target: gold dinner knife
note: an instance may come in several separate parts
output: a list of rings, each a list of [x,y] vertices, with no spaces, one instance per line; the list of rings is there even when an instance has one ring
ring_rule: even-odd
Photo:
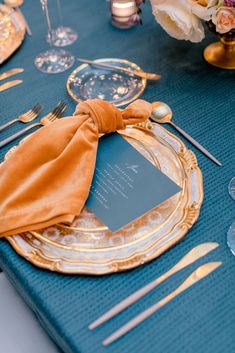
[[[94,329],[115,316],[133,304],[155,288],[160,284],[173,275],[196,261],[218,247],[220,245],[215,242],[207,242],[196,246],[191,250],[175,265],[171,269],[161,276],[151,282],[145,286],[133,293],[125,299],[116,305],[103,315],[99,318],[89,325],[89,329]]]
[[[177,296],[190,287],[208,275],[215,270],[220,266],[221,266],[222,262],[211,262],[203,265],[197,268],[179,287],[164,298],[132,319],[116,331],[103,341],[103,345],[106,346],[110,344],[130,331],[145,320],[151,316]]]
[[[99,67],[115,70],[124,72],[130,74],[132,74],[139,77],[150,80],[158,80],[162,77],[160,75],[153,73],[148,73],[141,70],[137,70],[123,67],[109,64],[99,62],[94,60],[94,61],[86,59],[78,58],[77,59],[78,61],[92,65]]]
[[[25,70],[22,68],[15,68],[11,69],[3,73],[0,73],[0,80],[3,80],[19,73],[21,73]]]
[[[13,81],[9,81],[1,85],[0,86],[0,92],[4,91],[10,88],[20,84],[24,81],[21,80],[11,80]]]

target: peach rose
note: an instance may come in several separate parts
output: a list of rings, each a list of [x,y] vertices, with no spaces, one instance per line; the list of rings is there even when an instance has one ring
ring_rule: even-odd
[[[229,32],[230,30],[235,29],[235,8],[231,7],[220,7],[213,18],[213,21],[216,26],[216,31],[221,34]]]
[[[208,21],[212,18],[212,15],[216,12],[218,4],[218,0],[187,0],[190,5],[191,5],[191,9],[192,13],[199,17],[201,19]]]
[[[192,42],[200,42],[204,37],[204,29],[200,20],[197,16],[192,13],[190,3],[184,0],[151,0],[152,5],[153,13],[157,21],[169,35],[177,39],[184,40],[189,40]]]

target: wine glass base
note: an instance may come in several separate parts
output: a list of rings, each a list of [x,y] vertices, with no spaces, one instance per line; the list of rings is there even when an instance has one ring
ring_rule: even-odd
[[[76,41],[78,37],[78,35],[72,28],[68,27],[61,26],[53,30],[52,39],[53,44],[58,47],[62,47],[70,45]]]
[[[35,59],[34,63],[37,69],[45,73],[52,74],[63,72],[71,68],[75,61],[75,57],[69,52],[64,50],[59,50],[51,49],[38,55]]]
[[[229,248],[233,254],[234,256],[235,254],[235,222],[233,222],[228,231],[227,236],[227,244]]]
[[[230,182],[228,188],[229,193],[232,199],[235,200],[235,177],[233,177]]]

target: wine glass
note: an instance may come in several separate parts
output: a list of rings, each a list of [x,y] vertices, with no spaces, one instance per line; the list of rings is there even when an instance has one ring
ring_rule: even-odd
[[[48,0],[40,0],[41,4],[45,17],[48,29],[48,40],[50,45],[50,49],[40,54],[36,57],[34,62],[37,69],[45,73],[53,74],[62,72],[70,68],[74,63],[75,59],[73,55],[69,52],[64,50],[58,49],[53,49],[52,46],[53,42],[52,37],[53,36],[52,31],[51,23],[49,15],[48,6]]]
[[[235,222],[233,222],[228,231],[227,236],[227,244],[234,256],[235,254]]]
[[[57,8],[59,20],[60,22],[60,26],[53,30],[52,37],[53,44],[58,47],[61,47],[69,45],[73,43],[77,40],[78,36],[78,34],[71,28],[63,25],[63,19],[62,15],[61,4],[60,0],[56,0],[57,4]]]
[[[233,177],[230,181],[228,188],[229,192],[230,195],[233,200],[235,200],[235,177]]]
[[[235,254],[235,222],[233,222],[228,231],[227,236],[227,243],[230,249],[234,256]],[[232,199],[235,200],[235,177],[233,177],[230,181],[228,188],[229,193]]]

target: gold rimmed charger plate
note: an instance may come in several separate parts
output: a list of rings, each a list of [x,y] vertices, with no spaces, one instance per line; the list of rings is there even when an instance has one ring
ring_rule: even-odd
[[[80,64],[69,76],[67,82],[67,90],[70,96],[77,102],[84,101],[88,99],[99,98],[110,102],[117,106],[127,105],[139,97],[143,92],[147,84],[147,80],[136,76],[119,71],[97,67],[87,64]],[[97,63],[105,63],[135,70],[142,70],[139,66],[134,63],[127,60],[115,58],[104,58],[96,60]]]
[[[61,224],[37,231],[12,236],[7,238],[13,247],[18,253],[37,266],[61,273],[102,275],[130,269],[145,263],[157,257],[181,240],[196,221],[199,215],[203,197],[203,191],[202,176],[195,155],[185,147],[181,140],[157,124],[148,122],[146,126],[130,127],[120,133],[137,149],[157,167],[183,188],[181,192],[166,201],[136,221],[113,234],[85,207],[80,216],[76,218],[71,228]]]
[[[10,57],[15,51],[22,43],[25,35],[25,25],[23,20],[17,12],[3,4],[0,4],[0,64]]]

